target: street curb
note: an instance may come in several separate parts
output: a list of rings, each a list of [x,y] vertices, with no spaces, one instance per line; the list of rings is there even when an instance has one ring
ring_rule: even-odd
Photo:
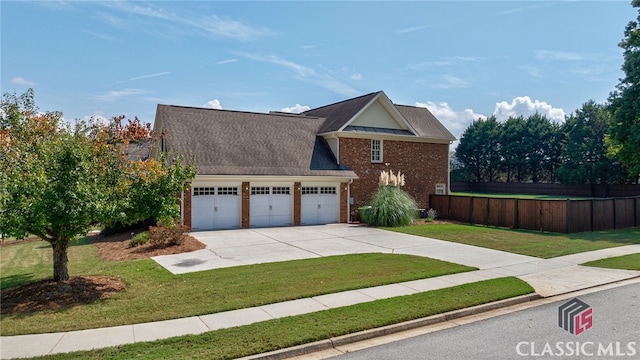
[[[260,354],[257,354],[241,358],[245,360],[277,360],[284,359],[330,349],[349,344],[374,338],[397,333],[451,320],[482,313],[497,309],[532,301],[537,300],[542,298],[538,293],[529,294],[488,303],[413,320],[349,334],[318,341]]]

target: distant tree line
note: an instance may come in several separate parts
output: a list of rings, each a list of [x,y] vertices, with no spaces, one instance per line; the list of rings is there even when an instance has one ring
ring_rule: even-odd
[[[607,103],[601,105],[590,99],[561,123],[552,122],[545,116],[538,113],[525,117],[511,117],[500,123],[495,116],[474,121],[463,133],[451,161],[451,181],[496,182],[533,182],[573,184],[595,184],[638,183],[640,170],[640,0],[632,0],[631,4],[639,13],[636,21],[630,21],[625,29],[623,40],[618,44],[623,50],[623,64],[621,68],[625,74],[609,97]]]
[[[505,122],[499,122],[494,116],[474,121],[463,133],[452,160],[452,181],[493,182],[519,182],[579,184],[602,184],[625,183],[633,181],[626,166],[622,165],[618,158],[610,153],[607,144],[607,131],[612,115],[604,105],[589,101],[573,114],[569,115],[563,124],[552,121],[544,115],[536,113],[527,117],[509,117]]]

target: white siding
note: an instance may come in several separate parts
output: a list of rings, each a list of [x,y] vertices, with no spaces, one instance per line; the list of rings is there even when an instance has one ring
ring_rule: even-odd
[[[332,152],[336,159],[339,159],[339,150],[338,139],[336,138],[325,138]]]
[[[393,118],[382,104],[378,100],[372,104],[352,122],[348,125],[357,126],[363,126],[392,129],[402,129],[407,130],[406,126],[400,124]]]

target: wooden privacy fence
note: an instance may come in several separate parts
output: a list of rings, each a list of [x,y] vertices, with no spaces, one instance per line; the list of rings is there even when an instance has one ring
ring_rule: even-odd
[[[502,227],[564,233],[618,229],[639,226],[640,222],[640,196],[620,198],[574,200],[549,200],[481,197],[443,195],[432,195],[430,197],[430,206],[438,212],[440,218],[474,224],[478,224]]]

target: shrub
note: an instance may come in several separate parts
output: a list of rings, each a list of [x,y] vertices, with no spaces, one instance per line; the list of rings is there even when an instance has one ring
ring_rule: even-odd
[[[185,226],[176,225],[170,226],[165,225],[161,222],[157,222],[157,226],[149,226],[149,241],[152,246],[158,248],[165,248],[170,246],[181,245],[185,241],[187,229]]]
[[[430,208],[427,212],[427,218],[433,220],[434,220],[439,216],[438,212],[434,209]]]
[[[388,226],[392,227],[399,226],[403,226],[411,224],[413,220],[419,217],[419,212],[415,201],[405,192],[396,186],[383,186],[378,188],[378,191],[375,193],[370,202],[371,209],[367,217],[367,223],[376,226]]]
[[[145,231],[135,235],[131,240],[128,246],[130,248],[135,247],[146,244],[149,240],[149,232]]]

